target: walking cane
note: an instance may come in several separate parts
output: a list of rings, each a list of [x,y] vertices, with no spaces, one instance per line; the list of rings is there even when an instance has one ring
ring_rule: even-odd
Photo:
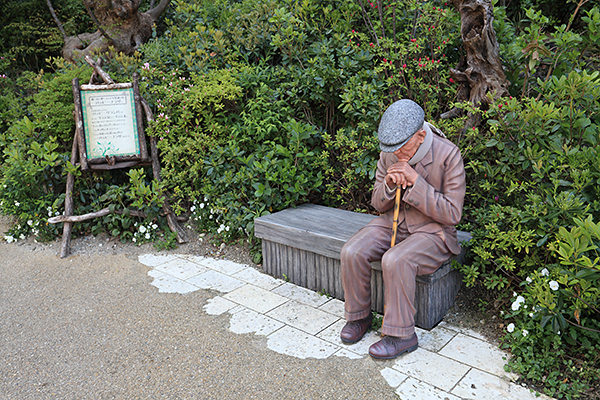
[[[398,186],[396,189],[395,206],[394,211],[393,228],[392,226],[393,232],[393,233],[391,241],[391,247],[394,247],[396,239],[399,214],[400,203],[401,195],[401,187]]]

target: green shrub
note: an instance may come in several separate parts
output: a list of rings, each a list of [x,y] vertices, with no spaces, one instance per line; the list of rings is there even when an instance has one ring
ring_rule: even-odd
[[[597,379],[596,373],[600,362],[598,355],[600,351],[600,273],[597,245],[600,241],[600,224],[595,224],[589,216],[586,220],[574,219],[576,226],[569,231],[561,226],[557,240],[550,245],[553,255],[560,260],[560,264],[552,264],[527,276],[522,283],[523,295],[513,295],[510,313],[505,316],[512,321],[507,328],[509,333],[505,340],[505,347],[510,348],[514,356],[507,367],[534,381],[544,382],[548,394],[561,398],[583,397],[592,392]]]
[[[223,143],[228,137],[232,113],[241,94],[241,89],[235,84],[234,77],[235,72],[228,70],[217,70],[204,75],[192,74],[189,78],[179,75],[178,70],[168,73],[148,65],[143,70],[142,88],[155,105],[154,118],[147,131],[149,135],[157,137],[162,169],[162,177],[166,187],[174,193],[178,202],[198,197],[198,189],[201,185],[203,162],[210,148]]]
[[[514,82],[510,92],[524,97],[498,99],[482,115],[488,126],[465,133],[461,140],[468,180],[465,226],[472,230],[473,239],[469,245],[471,261],[461,267],[467,285],[477,285],[487,288],[500,309],[508,308],[505,346],[514,354],[508,367],[542,388],[549,394],[558,398],[573,398],[598,389],[594,379],[599,369],[598,294],[600,290],[597,268],[585,258],[595,259],[596,227],[591,221],[600,218],[600,154],[597,149],[600,138],[600,73],[585,68],[591,62],[581,42],[592,39],[594,9],[588,12],[590,30],[581,34],[570,33],[564,26],[548,35],[542,29],[544,16],[529,10],[530,25],[512,41],[502,39],[503,56],[515,63],[508,63],[508,75]],[[537,39],[541,47],[550,41],[554,46],[546,53],[544,48],[531,46]],[[510,31],[513,27],[505,25],[503,29]]]
[[[385,6],[381,13],[372,2],[364,14],[371,29],[365,33],[354,31],[351,36],[353,45],[373,52],[377,60],[375,71],[382,74],[385,78],[387,85],[386,89],[392,99],[409,98],[423,106],[427,119],[437,119],[447,108],[456,95],[456,86],[449,75],[449,69],[457,60],[456,50],[460,40],[460,21],[453,8],[442,8],[441,3],[432,2],[423,3],[410,0],[402,2],[393,2]]]
[[[57,139],[52,137],[41,139],[35,128],[35,124],[26,117],[21,121],[13,125],[9,133],[8,144],[4,151],[4,163],[1,170],[0,181],[0,214],[14,216],[14,223],[7,233],[5,239],[9,241],[23,239],[31,233],[41,240],[52,239],[57,232],[55,227],[47,224],[47,218],[55,215],[56,209],[54,202],[58,194],[56,189],[60,187],[65,160],[57,150],[58,146]]]

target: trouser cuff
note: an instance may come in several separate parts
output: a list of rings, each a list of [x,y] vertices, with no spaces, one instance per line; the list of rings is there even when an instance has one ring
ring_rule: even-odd
[[[385,335],[390,336],[405,338],[411,337],[415,331],[415,327],[414,325],[409,327],[402,328],[396,327],[386,326],[384,320],[384,324],[381,329],[381,333]]]
[[[366,318],[371,312],[370,308],[363,311],[351,313],[345,310],[345,317],[348,322],[360,320]]]

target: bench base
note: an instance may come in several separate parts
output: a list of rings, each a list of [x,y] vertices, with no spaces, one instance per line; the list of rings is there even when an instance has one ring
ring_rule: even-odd
[[[294,209],[290,209],[255,219],[255,235],[262,239],[263,268],[266,273],[303,287],[329,295],[344,301],[339,253],[344,243],[359,229],[375,217],[352,212],[314,205],[304,205]],[[451,260],[463,261],[460,256],[451,258],[432,274],[417,277],[416,284],[415,305],[416,311],[415,324],[421,328],[429,330],[441,321],[448,309],[452,306],[462,284],[462,274],[451,267]],[[384,286],[380,262],[373,262],[372,266],[371,283],[371,309],[383,314],[384,304]],[[340,227],[340,221],[352,221],[352,227],[347,229]],[[468,240],[468,233],[459,232],[459,241]],[[336,227],[334,236],[332,231],[320,232],[332,226]]]
[[[340,261],[308,251],[298,249],[266,240],[262,241],[263,260],[263,268],[266,273],[306,288],[323,293],[344,301],[344,294],[342,286]],[[448,310],[452,306],[462,284],[462,273],[452,268],[450,260],[442,265],[434,274],[418,276],[416,281],[415,304],[416,311],[415,318],[415,324],[421,328],[428,330],[432,328],[440,322]],[[371,286],[371,309],[383,315],[384,307],[384,289],[383,278],[380,263],[375,261],[372,265]]]

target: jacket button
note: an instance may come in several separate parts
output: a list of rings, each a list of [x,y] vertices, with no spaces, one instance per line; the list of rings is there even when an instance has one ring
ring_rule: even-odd
[[[411,203],[413,203],[413,199],[411,197],[408,201]]]
[[[415,206],[419,206],[419,202],[418,201],[414,203]]]

